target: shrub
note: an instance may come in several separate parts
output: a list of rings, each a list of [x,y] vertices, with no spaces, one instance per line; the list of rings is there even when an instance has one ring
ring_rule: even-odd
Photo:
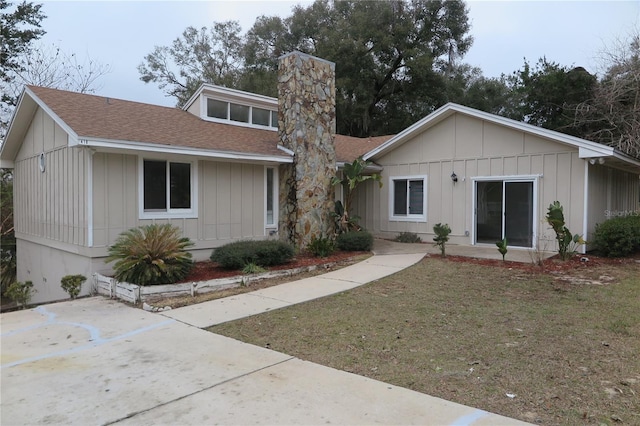
[[[503,262],[505,261],[505,257],[508,251],[508,243],[506,238],[503,238],[503,239],[495,243],[499,252],[502,256]]]
[[[266,271],[264,268],[254,263],[249,263],[244,266],[242,270],[243,274],[248,274],[246,275],[262,273]]]
[[[421,243],[422,241],[420,237],[415,233],[411,232],[401,232],[394,240],[394,241],[404,243]]]
[[[603,255],[609,257],[623,257],[638,251],[640,251],[640,216],[633,215],[631,216],[613,218],[596,225],[594,236],[594,243],[598,251]]]
[[[10,285],[5,292],[5,295],[15,302],[19,304],[24,309],[29,302],[33,294],[36,290],[33,289],[33,284],[30,280],[23,283],[21,282],[15,282]]]
[[[124,281],[141,285],[166,284],[174,283],[186,277],[193,266],[192,255],[184,250],[194,244],[187,237],[180,237],[180,229],[167,224],[153,224],[131,229],[120,234],[114,245],[109,248],[109,255],[105,262],[117,261],[114,265],[115,278],[120,281]]]
[[[0,291],[2,295],[4,295],[9,286],[16,281],[17,276],[16,272],[16,254],[15,249],[5,249],[3,246],[0,250]]]
[[[448,224],[443,224],[439,223],[433,226],[433,230],[436,235],[433,239],[435,243],[434,245],[440,249],[442,258],[446,256],[445,249],[445,244],[449,239],[448,235],[450,234],[451,230]]]
[[[362,230],[360,231],[355,231],[339,234],[336,239],[336,244],[339,249],[345,251],[371,251],[373,244],[373,235],[367,231]]]
[[[336,245],[334,240],[330,238],[326,237],[321,237],[319,238],[313,237],[311,241],[307,247],[307,250],[312,253],[316,257],[326,257],[330,255],[335,251]]]
[[[71,299],[75,299],[79,294],[81,290],[82,283],[86,282],[86,277],[78,274],[79,275],[69,275],[62,277],[61,282],[61,288],[68,293]]]
[[[292,246],[281,241],[275,240],[261,240],[257,241],[240,241],[227,244],[220,247],[214,250],[210,257],[211,260],[219,264],[226,269],[243,269],[247,264],[252,263],[263,267],[282,264],[287,262],[292,259],[295,253]]]
[[[565,221],[563,212],[563,208],[559,201],[556,201],[549,205],[546,220],[552,228],[556,234],[556,239],[558,243],[558,252],[561,259],[566,260],[570,259],[577,251],[577,247],[586,243],[579,234],[572,235],[569,229],[565,225]]]

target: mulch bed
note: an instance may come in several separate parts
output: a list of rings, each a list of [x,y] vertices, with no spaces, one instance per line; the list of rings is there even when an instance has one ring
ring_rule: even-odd
[[[592,268],[603,265],[620,265],[640,261],[640,252],[634,256],[623,258],[607,258],[589,254],[583,255],[577,254],[567,261],[561,261],[557,255],[544,260],[541,265],[533,262],[520,262],[468,257],[464,256],[447,255],[444,260],[448,262],[462,262],[495,267],[500,267],[534,273],[555,273],[566,272],[578,269]],[[297,254],[290,262],[280,265],[270,267],[265,269],[272,271],[292,269],[309,266],[315,266],[338,263],[354,257],[369,253],[367,252],[344,252],[338,251],[325,258],[315,257],[308,253]],[[204,281],[241,275],[242,271],[225,269],[213,262],[209,261],[195,262],[192,272],[181,282],[191,282]],[[430,255],[434,258],[438,255]]]
[[[584,269],[596,267],[604,265],[622,265],[636,262],[640,262],[640,252],[625,258],[612,258],[602,257],[590,254],[577,254],[567,261],[563,261],[556,255],[543,261],[540,265],[533,262],[525,262],[505,261],[494,259],[488,259],[459,256],[447,255],[444,260],[450,262],[463,262],[487,266],[508,268],[527,272],[536,273],[544,272],[549,273],[559,273],[572,271],[578,269]]]
[[[297,254],[291,261],[281,265],[272,266],[265,269],[269,271],[273,271],[293,269],[302,267],[315,266],[336,263],[364,254],[369,252],[346,252],[338,251],[325,258],[317,257],[307,253]],[[193,282],[204,281],[241,275],[243,271],[225,269],[221,267],[216,263],[209,261],[196,262],[191,272],[182,282]]]

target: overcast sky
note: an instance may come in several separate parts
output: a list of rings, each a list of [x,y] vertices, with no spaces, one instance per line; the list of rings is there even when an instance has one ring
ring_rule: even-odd
[[[132,1],[36,1],[43,4],[43,13],[48,16],[41,25],[48,33],[41,39],[46,46],[54,43],[67,53],[75,53],[81,59],[86,57],[111,66],[111,72],[100,79],[98,94],[111,97],[170,106],[175,105],[175,100],[164,96],[156,84],[140,82],[137,67],[154,46],[168,46],[187,26],[210,27],[213,22],[238,20],[244,32],[248,30],[260,15],[288,17],[294,4],[310,4],[309,1]],[[533,64],[542,56],[561,65],[585,67],[589,72],[597,72],[597,53],[617,38],[626,36],[635,28],[640,28],[640,0],[622,1],[487,1],[473,0],[467,2],[472,26],[471,33],[475,41],[463,61],[481,68],[485,76],[495,77],[513,72],[521,67],[525,57]]]

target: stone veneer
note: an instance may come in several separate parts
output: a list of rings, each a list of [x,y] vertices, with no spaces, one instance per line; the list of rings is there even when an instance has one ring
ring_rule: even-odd
[[[314,237],[328,236],[334,233],[334,221],[331,213],[334,209],[334,188],[330,182],[336,174],[336,168],[334,138],[336,126],[335,99],[335,64],[331,62],[299,52],[293,52],[279,58],[278,83],[278,122],[280,145],[293,152],[293,163],[280,166],[280,218],[279,223],[280,237],[299,248],[304,249]]]

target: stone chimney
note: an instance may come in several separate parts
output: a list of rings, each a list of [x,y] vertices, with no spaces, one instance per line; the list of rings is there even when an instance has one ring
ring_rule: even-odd
[[[330,182],[336,174],[336,167],[334,139],[336,126],[335,64],[331,62],[299,52],[292,52],[279,58],[278,83],[278,119],[279,137],[281,146],[293,152],[293,163],[280,166],[280,237],[303,250],[314,237],[332,236],[334,232],[334,220],[331,214],[334,210],[334,188]]]

